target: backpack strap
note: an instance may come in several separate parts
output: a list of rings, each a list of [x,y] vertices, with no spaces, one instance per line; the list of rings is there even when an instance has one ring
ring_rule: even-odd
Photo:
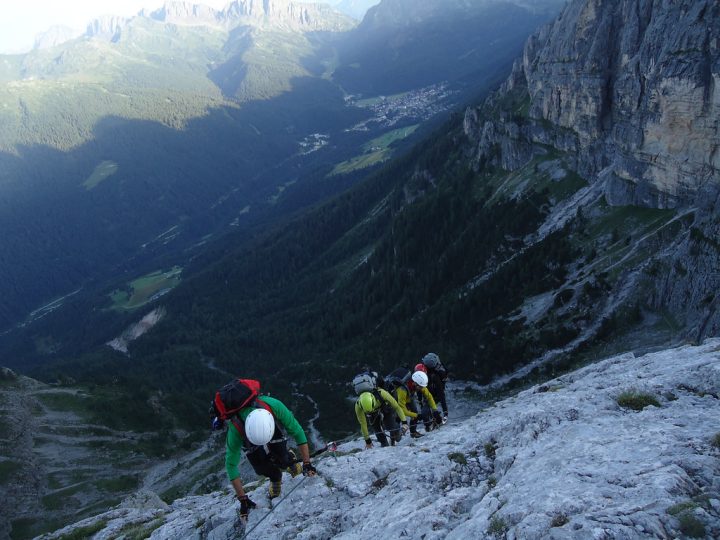
[[[230,420],[233,425],[237,430],[242,437],[245,442],[247,440],[244,428],[244,422],[240,420],[240,419],[237,415],[233,416]]]
[[[270,406],[264,401],[261,398],[261,396],[258,396],[254,401],[252,404],[253,408],[262,408],[266,410],[275,418],[275,416],[274,412]]]
[[[239,411],[230,418],[231,422],[246,442],[247,439],[244,428],[244,421],[239,418]],[[261,408],[267,410],[275,419],[275,415],[271,407],[266,403],[258,396],[254,401],[245,406],[257,409],[257,408]]]

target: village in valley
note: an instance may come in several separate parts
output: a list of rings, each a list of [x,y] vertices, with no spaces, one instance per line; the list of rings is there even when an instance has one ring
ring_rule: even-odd
[[[394,127],[405,121],[413,122],[426,120],[440,113],[450,109],[454,104],[452,97],[459,92],[451,89],[448,83],[441,83],[415,90],[390,96],[379,96],[367,99],[361,99],[357,96],[346,96],[346,102],[350,105],[368,109],[373,113],[372,117],[348,129],[347,131],[367,131],[372,128],[381,128]]]
[[[414,90],[389,96],[383,95],[365,99],[362,95],[347,95],[345,99],[347,107],[359,107],[367,110],[371,113],[370,117],[344,130],[345,133],[356,132],[382,131],[388,128],[395,128],[418,123],[426,120],[453,107],[456,103],[452,98],[458,94],[458,90],[452,90],[448,83],[441,83]],[[330,134],[324,133],[313,133],[299,141],[300,155],[308,155],[321,149],[330,144]]]

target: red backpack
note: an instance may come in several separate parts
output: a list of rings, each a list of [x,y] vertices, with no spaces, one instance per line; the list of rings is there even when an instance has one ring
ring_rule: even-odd
[[[260,389],[260,385],[259,381],[248,379],[238,379],[229,383],[216,392],[214,402],[218,415],[221,420],[226,420],[233,416],[243,408],[247,406],[258,397]]]
[[[274,416],[273,410],[266,403],[259,399],[260,381],[249,379],[238,379],[229,383],[216,392],[214,402],[218,417],[222,420],[230,420],[241,435],[245,438],[245,433],[243,423],[236,415],[244,407],[264,408]]]

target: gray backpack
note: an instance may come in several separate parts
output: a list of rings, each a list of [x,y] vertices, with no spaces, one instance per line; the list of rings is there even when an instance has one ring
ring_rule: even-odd
[[[380,377],[376,371],[365,371],[353,377],[352,383],[353,389],[358,396],[364,392],[372,392],[383,386],[382,383],[382,377]]]

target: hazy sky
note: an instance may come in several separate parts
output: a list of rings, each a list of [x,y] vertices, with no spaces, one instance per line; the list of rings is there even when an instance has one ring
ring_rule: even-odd
[[[0,52],[16,52],[29,49],[34,42],[35,36],[54,25],[62,25],[84,30],[88,22],[95,17],[108,14],[128,16],[135,14],[143,8],[157,8],[163,4],[165,0],[0,0]],[[199,3],[218,8],[224,7],[231,0],[195,0],[194,3]]]

